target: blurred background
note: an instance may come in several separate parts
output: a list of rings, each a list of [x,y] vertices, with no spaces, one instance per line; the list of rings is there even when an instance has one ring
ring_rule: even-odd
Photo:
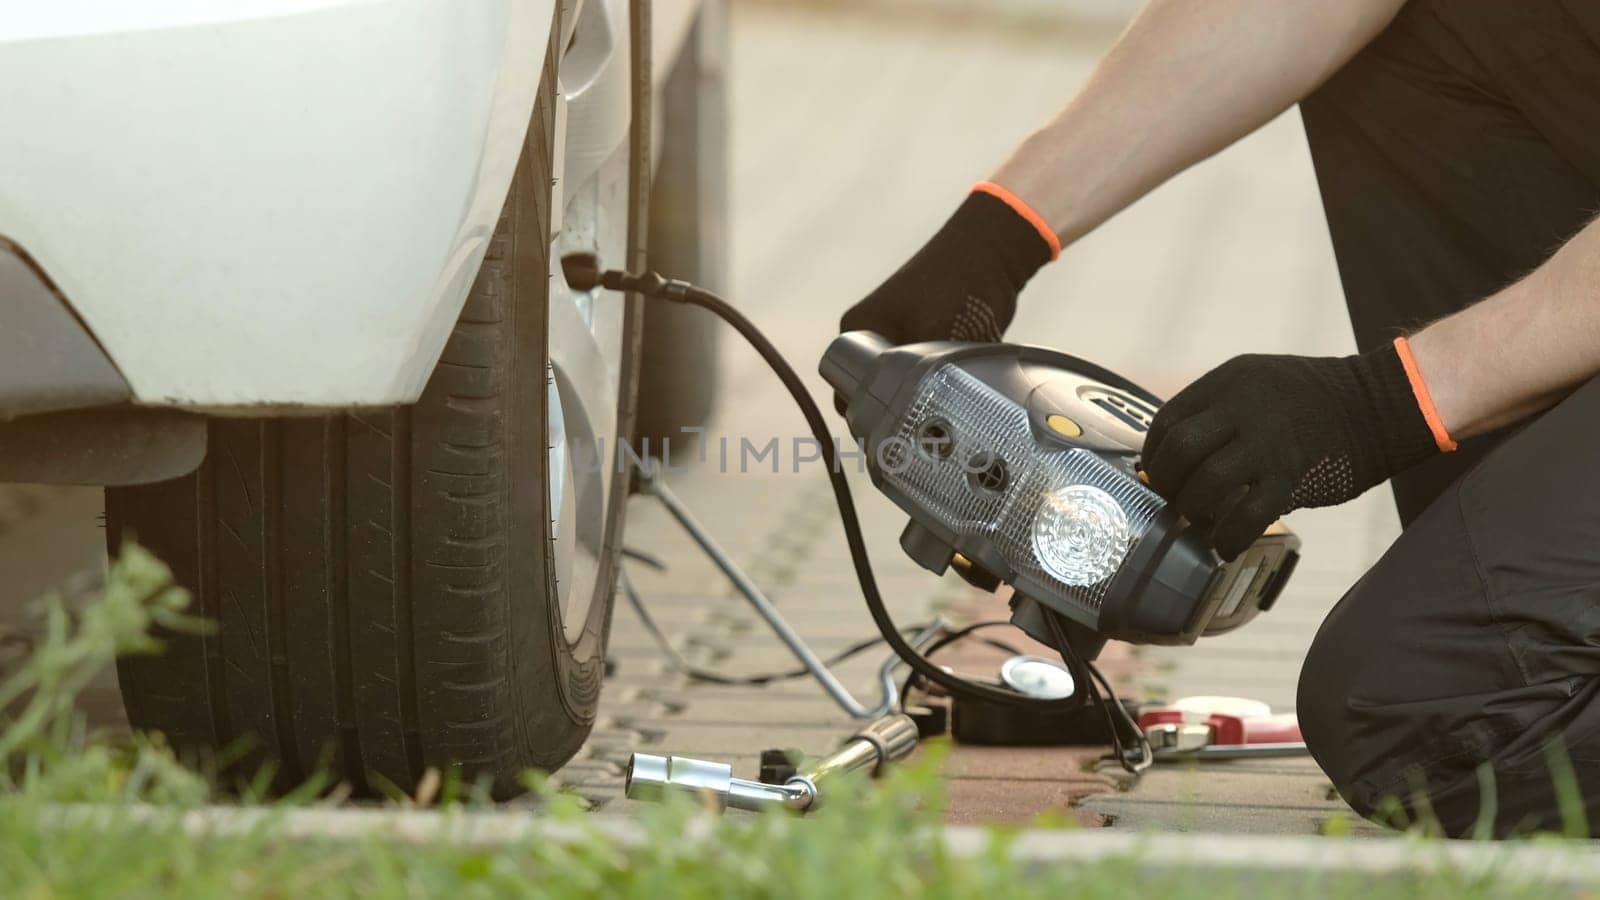
[[[763,317],[797,358],[816,358],[841,312],[912,254],[956,206],[971,183],[987,176],[1017,142],[1067,100],[1138,4],[1130,2],[1048,3],[1023,0],[977,4],[952,2],[778,3],[734,3],[731,83],[732,294]],[[1212,365],[1243,351],[1342,353],[1353,349],[1312,170],[1297,113],[1291,111],[1258,133],[1158,190],[1066,252],[1029,285],[1009,338],[1078,352],[1167,394]],[[727,379],[733,392],[745,380]]]

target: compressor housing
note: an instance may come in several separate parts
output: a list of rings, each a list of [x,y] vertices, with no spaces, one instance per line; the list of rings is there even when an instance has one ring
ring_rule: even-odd
[[[1107,638],[1147,644],[1184,644],[1241,626],[1274,602],[1298,559],[1299,538],[1277,523],[1237,559],[1224,564],[1198,532],[1143,483],[1135,463],[1160,401],[1146,390],[1098,366],[1056,351],[1014,344],[937,342],[894,347],[873,332],[857,331],[836,337],[821,361],[820,372],[841,398],[849,431],[860,443],[873,484],[910,516],[900,544],[916,562],[939,575],[951,568],[984,590],[1012,585],[1012,621],[1045,644],[1057,644],[1041,605],[1065,618],[1065,635],[1079,653],[1093,659]]]

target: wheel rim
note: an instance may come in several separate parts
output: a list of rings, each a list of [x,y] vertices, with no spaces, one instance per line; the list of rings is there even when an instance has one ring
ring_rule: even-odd
[[[626,218],[604,201],[620,177],[625,187],[625,157],[622,166],[603,165],[582,189],[568,195],[562,232],[553,244],[548,309],[549,365],[547,369],[549,504],[557,601],[565,641],[574,645],[582,638],[604,582],[607,500],[618,479],[618,400],[622,365],[624,309],[620,298],[571,290],[559,270],[559,258],[577,252],[593,253],[600,259],[621,258]]]

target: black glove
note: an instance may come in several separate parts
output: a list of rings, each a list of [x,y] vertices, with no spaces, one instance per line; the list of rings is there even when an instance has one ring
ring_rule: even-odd
[[[1146,439],[1142,463],[1152,485],[1191,521],[1213,527],[1212,540],[1220,556],[1231,560],[1246,549],[1277,517],[1295,508],[1337,505],[1438,452],[1449,436],[1438,437],[1428,422],[1399,353],[1401,342],[1368,353],[1342,358],[1251,355],[1236,357],[1198,379],[1159,410]]]
[[[947,222],[922,249],[872,293],[845,313],[840,322],[840,331],[873,330],[896,345],[931,340],[999,341],[1014,315],[1018,293],[1033,274],[1060,252],[1052,234],[1017,210],[1027,208],[1017,201],[1017,208],[987,190],[1004,191],[983,185],[971,193]]]

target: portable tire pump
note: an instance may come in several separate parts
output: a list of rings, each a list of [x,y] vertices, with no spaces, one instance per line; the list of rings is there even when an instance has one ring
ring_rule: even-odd
[[[899,542],[911,559],[938,575],[950,568],[983,590],[1012,586],[1012,621],[1030,636],[1061,651],[1058,631],[1084,659],[1094,659],[1108,639],[1147,644],[1191,644],[1200,636],[1232,631],[1272,605],[1298,560],[1299,539],[1277,524],[1235,560],[1224,564],[1196,531],[1143,482],[1136,460],[1160,400],[1109,370],[1063,353],[1022,345],[937,342],[894,347],[872,332],[852,332],[836,337],[821,360],[820,373],[843,399],[847,425],[864,448],[873,484],[911,517]],[[1065,619],[1052,627],[1052,613]]]
[[[1298,561],[1299,539],[1278,523],[1235,560],[1222,562],[1197,528],[1176,514],[1141,478],[1137,457],[1160,400],[1137,385],[1099,366],[1059,352],[1016,344],[939,342],[894,346],[869,331],[837,336],[821,359],[820,372],[840,398],[850,434],[861,443],[872,483],[910,517],[900,543],[913,560],[938,575],[951,569],[985,591],[1012,586],[1012,624],[1058,652],[1081,690],[1068,697],[1049,698],[958,676],[926,659],[901,633],[883,605],[836,445],[819,408],[793,369],[757,327],[724,300],[694,285],[650,273],[600,272],[591,257],[564,260],[566,279],[576,289],[605,288],[704,307],[736,329],[766,361],[797,403],[821,449],[864,600],[885,643],[919,676],[958,698],[1051,713],[1071,712],[1094,698],[1104,711],[1119,761],[1129,765],[1118,732],[1142,744],[1147,765],[1151,749],[1090,662],[1110,639],[1149,644],[1183,644],[1240,627],[1273,604]],[[629,796],[657,796],[674,789],[707,789],[696,761],[635,755],[628,782]],[[805,801],[773,804],[804,809],[817,799],[819,786],[810,780]],[[874,772],[909,748],[873,757]],[[690,779],[681,784],[669,762]]]

